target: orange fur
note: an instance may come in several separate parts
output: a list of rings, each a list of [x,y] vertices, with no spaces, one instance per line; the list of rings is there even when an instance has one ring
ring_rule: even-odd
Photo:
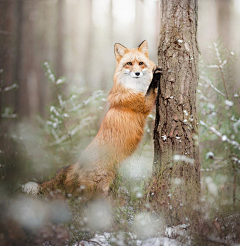
[[[108,99],[110,103],[110,107],[104,119],[96,136],[82,154],[79,160],[74,164],[60,171],[54,179],[41,184],[42,189],[53,189],[54,185],[60,186],[68,192],[73,192],[80,191],[83,186],[88,190],[96,190],[101,193],[107,194],[111,183],[114,178],[120,163],[133,153],[136,149],[141,140],[143,135],[146,118],[152,109],[156,96],[156,92],[155,88],[146,93],[153,76],[152,71],[154,67],[154,63],[149,60],[147,43],[145,40],[137,49],[128,49],[119,44],[115,44],[115,54],[117,62],[116,69],[114,76],[114,84],[109,94]],[[130,77],[135,75],[138,72],[143,74],[141,78]],[[127,86],[131,84],[129,89]]]

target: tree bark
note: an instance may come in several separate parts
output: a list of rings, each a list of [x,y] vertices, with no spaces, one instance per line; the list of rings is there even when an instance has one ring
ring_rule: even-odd
[[[155,189],[158,189],[157,194],[167,196],[167,198],[162,196],[162,201],[169,205],[169,194],[172,202],[173,194],[175,197],[176,206],[187,201],[189,197],[189,189],[196,191],[190,194],[199,193],[200,187],[200,170],[198,144],[198,132],[196,114],[196,93],[198,81],[198,57],[197,32],[197,25],[198,5],[197,0],[162,0],[161,5],[162,15],[161,20],[160,37],[158,51],[158,61],[159,65],[163,70],[159,91],[156,103],[156,117],[154,133],[154,145],[155,151],[153,171],[155,178]]]

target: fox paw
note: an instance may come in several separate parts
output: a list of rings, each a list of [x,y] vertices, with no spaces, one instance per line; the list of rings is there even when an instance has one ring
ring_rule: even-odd
[[[154,70],[153,75],[153,77],[152,81],[150,85],[151,88],[156,89],[158,87],[160,78],[162,74],[162,68],[158,67]]]
[[[162,68],[158,67],[156,67],[156,68],[153,72],[153,77],[148,89],[146,94],[147,96],[150,92],[150,91],[154,90],[158,87],[161,75],[162,75]]]
[[[163,72],[162,68],[157,66],[155,70],[153,72],[153,79],[159,80]]]

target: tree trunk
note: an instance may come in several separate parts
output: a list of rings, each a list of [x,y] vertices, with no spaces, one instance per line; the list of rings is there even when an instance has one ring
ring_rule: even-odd
[[[85,67],[84,68],[84,72],[85,86],[90,85],[91,85],[89,88],[94,85],[92,85],[92,77],[89,68],[90,68],[93,61],[92,60],[92,54],[94,39],[94,31],[95,33],[92,16],[93,12],[93,5],[92,7],[93,1],[91,0],[89,0],[85,3],[87,3],[87,7],[86,11],[88,11],[88,18],[86,21],[86,25],[88,25],[87,31],[88,30],[86,38],[87,40],[87,47],[88,47],[85,51],[84,57],[85,55],[84,63]]]
[[[26,59],[28,58],[25,52],[29,51],[30,47],[29,49],[24,41],[28,38],[24,35],[24,31],[28,29],[27,26],[28,18],[27,6],[26,2],[22,1],[16,1],[16,11],[15,9],[17,24],[16,29],[15,44],[14,44],[16,48],[15,51],[15,63],[13,68],[14,70],[14,82],[16,82],[17,83],[19,87],[16,100],[15,99],[16,107],[16,111],[19,117],[22,116],[28,116],[29,114],[29,93],[28,86],[26,82],[26,74],[25,72],[27,71],[25,65]],[[33,31],[31,29],[27,31],[29,32]]]
[[[217,26],[218,34],[221,40],[223,41],[224,45],[225,46],[229,48],[230,46],[231,28],[231,17],[233,0],[215,0],[217,9]]]
[[[13,24],[12,17],[15,3],[5,1],[1,1],[0,4],[0,123],[1,121],[1,115],[5,107],[11,107],[14,112],[15,109],[13,101],[13,98],[15,98],[16,90],[12,90],[6,93],[3,92],[4,87],[10,86],[13,84],[11,67],[13,62],[12,54],[13,52],[12,42],[13,42],[12,34]]]
[[[162,14],[159,45],[158,50],[158,60],[159,66],[163,68],[163,73],[156,104],[156,117],[154,133],[154,145],[155,151],[153,171],[155,179],[154,189],[158,189],[155,194],[161,197],[161,203],[170,204],[170,208],[189,201],[190,194],[198,194],[200,189],[200,170],[198,144],[198,134],[196,114],[196,93],[198,81],[198,57],[197,34],[197,23],[198,5],[197,0],[161,0],[161,6]],[[191,188],[191,193],[188,192]],[[195,198],[198,196],[191,196]]]
[[[64,19],[64,14],[65,16],[64,9],[64,4],[63,0],[58,0],[57,5],[57,29],[56,52],[56,71],[57,77],[59,77],[64,75],[63,56],[63,43],[64,37],[63,33]]]
[[[143,36],[143,32],[139,31],[140,30],[143,28],[144,18],[145,17],[144,10],[144,4],[143,0],[135,0],[135,23],[134,27],[135,33],[134,35],[135,39],[135,43],[141,43],[145,38]]]

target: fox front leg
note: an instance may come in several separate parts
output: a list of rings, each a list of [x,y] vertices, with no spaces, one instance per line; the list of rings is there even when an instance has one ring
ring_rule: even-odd
[[[160,80],[162,73],[162,69],[158,67],[154,70],[153,75],[153,77],[151,82],[145,95],[145,111],[148,115],[150,113],[155,104],[155,100],[157,95],[156,89],[160,84]]]
[[[157,87],[159,86],[162,73],[162,68],[158,67],[154,70],[153,74],[153,78],[146,93],[146,96],[150,94],[151,94],[152,90],[154,92]]]

